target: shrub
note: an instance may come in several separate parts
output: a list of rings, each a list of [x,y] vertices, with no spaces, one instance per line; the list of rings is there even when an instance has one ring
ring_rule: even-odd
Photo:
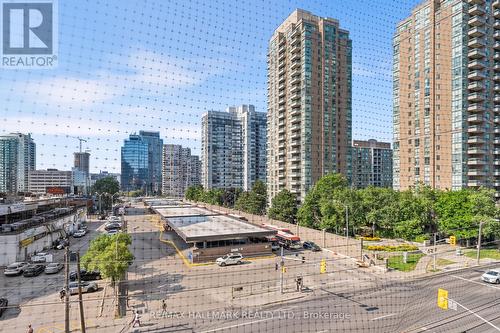
[[[381,238],[379,237],[359,237],[359,239],[361,239],[365,241],[370,241],[377,242],[381,240]]]
[[[414,245],[407,244],[403,244],[401,245],[372,245],[364,246],[365,249],[371,251],[384,251],[389,252],[408,251],[414,251],[418,250],[418,247]]]

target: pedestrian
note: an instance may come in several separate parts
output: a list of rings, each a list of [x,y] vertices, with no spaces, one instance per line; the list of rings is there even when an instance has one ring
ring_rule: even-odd
[[[167,306],[166,299],[163,299],[162,302],[162,309],[163,313],[165,313],[167,309]]]
[[[60,292],[60,300],[63,302],[65,298],[66,294],[65,290],[63,288]]]
[[[27,333],[33,333],[34,332],[31,324],[29,324],[28,328]]]
[[[140,317],[138,312],[136,311],[134,311],[134,317],[132,325],[132,327],[136,327],[135,326],[137,323],[140,328]]]

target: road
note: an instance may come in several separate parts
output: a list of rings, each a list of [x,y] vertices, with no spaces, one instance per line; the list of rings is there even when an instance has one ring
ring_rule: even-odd
[[[286,271],[283,275],[283,293],[281,293],[281,270],[275,270],[280,257],[246,260],[243,265],[220,267],[213,264],[193,267],[186,264],[180,255],[166,240],[177,241],[175,235],[159,232],[159,226],[152,215],[145,215],[138,206],[134,214],[126,215],[129,234],[133,237],[131,249],[136,259],[128,271],[129,309],[126,318],[116,319],[113,315],[114,310],[113,297],[109,291],[104,299],[102,291],[84,295],[87,332],[339,332],[497,332],[493,326],[500,327],[500,286],[484,284],[479,278],[484,269],[470,268],[460,271],[448,272],[414,280],[391,274],[375,273],[359,268],[349,259],[326,250],[315,253],[303,251],[297,256],[290,251],[285,254]],[[62,332],[64,325],[64,306],[57,297],[63,280],[62,272],[54,276],[43,275],[33,278],[0,278],[2,295],[7,295],[11,303],[19,306],[6,312],[0,321],[0,331],[11,332],[25,331],[28,323],[33,323],[36,333],[49,333]],[[468,309],[474,311],[475,315],[461,308],[444,310],[437,307],[437,288],[449,290],[449,297]],[[90,234],[81,239],[72,239],[72,250],[85,251],[90,239],[96,236],[101,222],[89,223]],[[74,331],[78,330],[78,306],[74,295],[71,310],[71,325]],[[127,323],[132,316],[132,310],[137,310],[141,316],[141,327],[127,329]],[[296,291],[296,276],[303,276],[304,291]],[[327,263],[327,273],[320,274],[320,262],[324,259]],[[62,260],[62,251],[57,251],[56,260]],[[166,301],[166,311],[162,312],[162,300]],[[100,306],[103,299],[104,305],[100,315]],[[487,324],[480,317],[492,323]]]

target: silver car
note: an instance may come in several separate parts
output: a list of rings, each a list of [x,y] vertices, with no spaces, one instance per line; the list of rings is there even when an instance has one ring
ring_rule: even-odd
[[[28,264],[27,262],[16,262],[7,266],[4,271],[4,275],[7,276],[14,276],[19,275],[23,273],[24,269]]]
[[[62,270],[64,266],[63,264],[59,263],[49,263],[45,268],[44,272],[46,273],[44,274],[55,274]]]
[[[81,282],[81,285],[82,293],[94,292],[98,290],[98,286],[97,283],[93,282]],[[70,295],[78,294],[78,282],[71,282],[70,284],[69,282],[69,287]]]
[[[237,264],[236,265],[242,264],[243,256],[239,253],[231,253],[217,259],[216,262],[219,266],[233,265]]]

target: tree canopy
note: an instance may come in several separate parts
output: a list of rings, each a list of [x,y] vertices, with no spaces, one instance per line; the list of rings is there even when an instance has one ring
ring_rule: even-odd
[[[92,187],[91,192],[94,193],[108,193],[112,195],[119,192],[119,184],[117,180],[113,177],[112,176],[108,176],[108,177],[103,178],[96,181],[96,182]]]
[[[279,220],[290,223],[296,223],[296,217],[298,208],[297,205],[297,200],[296,196],[286,189],[284,189],[277,194],[272,200],[271,206],[269,209],[268,214],[269,218]]]

